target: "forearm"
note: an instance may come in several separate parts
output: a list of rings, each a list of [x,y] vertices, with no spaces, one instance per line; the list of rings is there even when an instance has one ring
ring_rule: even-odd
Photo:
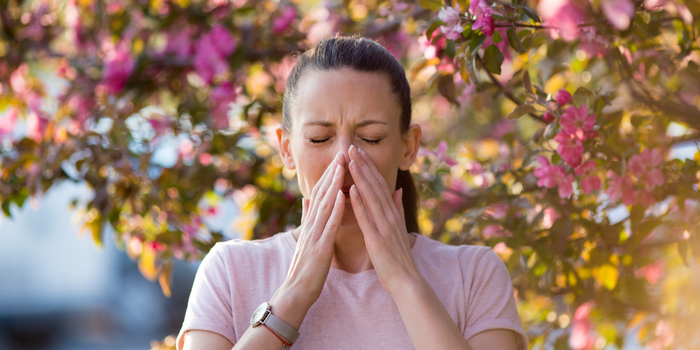
[[[293,292],[289,287],[282,286],[269,301],[271,308],[271,312],[276,316],[291,326],[298,330],[300,327],[310,307],[301,297],[297,297],[298,293]],[[254,328],[250,326],[233,349],[238,350],[252,349],[261,350],[278,350],[282,348],[283,344],[278,337],[264,326],[261,325]]]
[[[432,288],[424,278],[420,277],[417,282],[407,285],[401,291],[391,294],[396,303],[405,326],[416,350],[447,349],[472,350],[456,325],[440,301]]]

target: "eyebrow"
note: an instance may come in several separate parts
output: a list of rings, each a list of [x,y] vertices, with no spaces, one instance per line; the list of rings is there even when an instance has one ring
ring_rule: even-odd
[[[380,124],[387,125],[386,123],[378,120],[365,120],[357,124],[357,127],[362,127],[374,124]],[[335,124],[329,122],[321,121],[314,121],[312,122],[308,122],[304,124],[305,126],[312,125],[316,125],[324,127],[331,127]]]

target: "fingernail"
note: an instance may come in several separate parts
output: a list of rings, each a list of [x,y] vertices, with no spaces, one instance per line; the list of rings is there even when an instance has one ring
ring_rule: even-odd
[[[354,145],[350,145],[349,149],[348,150],[348,154],[352,156],[352,151],[355,147]]]
[[[351,192],[357,191],[356,188],[357,187],[353,184],[350,189],[350,193]]]

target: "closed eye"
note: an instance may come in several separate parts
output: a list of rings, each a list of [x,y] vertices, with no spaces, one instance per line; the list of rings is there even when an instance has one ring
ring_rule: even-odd
[[[324,139],[309,139],[310,142],[316,144],[324,143],[325,142],[329,140],[331,138],[328,138]],[[363,139],[362,140],[364,141],[368,143],[368,144],[375,145],[379,143],[382,139],[371,140]]]

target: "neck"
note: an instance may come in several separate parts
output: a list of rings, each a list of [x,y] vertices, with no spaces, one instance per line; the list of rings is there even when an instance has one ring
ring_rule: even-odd
[[[351,225],[341,226],[335,241],[334,248],[334,255],[332,259],[331,266],[338,269],[354,274],[362,272],[373,268],[369,255],[366,248],[363,235],[358,225],[355,223]],[[301,231],[301,227],[297,227],[292,232],[294,238],[297,242]]]
[[[338,233],[334,246],[334,255],[330,266],[350,273],[355,274],[374,268],[366,248],[363,235],[358,225],[355,223],[350,225],[341,226]],[[298,242],[301,227],[297,227],[292,232],[294,239]],[[409,235],[409,246],[412,248],[416,241],[415,236]]]

